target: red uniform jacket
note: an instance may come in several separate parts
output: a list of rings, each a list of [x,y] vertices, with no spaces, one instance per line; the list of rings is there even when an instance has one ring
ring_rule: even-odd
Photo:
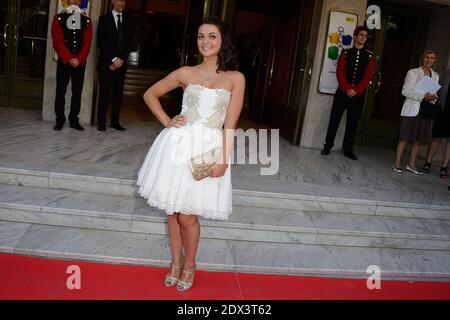
[[[63,28],[58,20],[58,15],[55,15],[53,20],[52,25],[51,31],[53,40],[53,46],[60,60],[66,65],[71,59],[75,58],[79,60],[81,65],[85,65],[90,49],[92,37],[92,23],[89,18],[88,23],[82,32],[83,32],[83,43],[82,47],[79,52],[75,54],[70,51],[66,46],[65,35]]]
[[[345,54],[345,50],[342,50],[339,57],[337,68],[337,76],[340,89],[346,94],[348,90],[353,89],[356,93],[356,95],[361,95],[364,91],[369,83],[375,68],[375,64],[374,55],[370,52],[370,56],[369,61],[364,70],[354,70],[357,72],[363,72],[362,76],[360,81],[356,83],[351,83],[348,78],[347,74],[352,74],[352,70],[347,70],[348,65],[347,58]],[[358,66],[358,62],[350,61],[353,68]],[[366,54],[370,51],[363,49],[359,50],[366,50]],[[354,59],[353,57],[349,59]]]

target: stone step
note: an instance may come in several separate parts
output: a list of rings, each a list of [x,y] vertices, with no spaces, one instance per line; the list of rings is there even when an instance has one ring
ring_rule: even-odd
[[[381,273],[381,279],[442,281],[450,281],[450,253],[442,251],[324,246],[297,244],[258,242],[237,240],[201,239],[197,256],[197,269],[216,271],[230,271],[272,274],[283,274],[330,277],[365,278],[369,276],[367,271],[369,266],[379,266]],[[170,259],[169,243],[166,236],[113,231],[97,230],[23,223],[0,221],[0,251],[10,253],[50,258],[125,264],[168,267]]]
[[[158,80],[161,79],[169,73],[166,71],[161,71],[150,69],[143,69],[139,67],[128,66],[127,70],[126,77],[137,77],[135,78],[143,77],[147,77],[154,78]]]
[[[238,240],[261,242],[345,246],[440,250],[450,250],[450,224],[448,220],[425,219],[334,213],[318,211],[311,211],[243,206],[238,204],[233,207],[233,213],[228,221],[201,220],[202,230],[202,237],[211,239]],[[145,199],[138,197],[108,195],[62,190],[0,185],[0,220],[62,226],[163,235],[167,235],[165,213],[147,205]]]
[[[166,76],[167,72],[157,72],[150,70],[141,69],[133,67],[128,67],[124,85],[124,94],[129,95],[137,95],[141,96],[149,87],[159,80]]]
[[[343,195],[321,196],[319,192],[327,194],[327,186],[312,186],[304,184],[304,194],[293,194],[289,192],[290,183],[283,183],[275,184],[271,181],[261,185],[250,184],[245,178],[233,178],[233,203],[237,205],[265,208],[287,209],[339,213],[351,213],[367,215],[429,219],[450,220],[450,206],[445,204],[419,203],[396,201],[389,201],[377,199],[361,199],[358,193],[355,199],[351,197],[353,190],[347,190],[348,193]],[[76,191],[100,193],[100,194],[138,197],[135,179],[115,178],[108,177],[106,172],[103,176],[84,175],[80,174],[54,172],[6,167],[0,167],[0,184]]]

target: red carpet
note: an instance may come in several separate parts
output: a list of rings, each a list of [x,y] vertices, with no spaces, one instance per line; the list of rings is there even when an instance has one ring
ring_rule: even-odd
[[[368,290],[365,279],[341,279],[313,277],[261,275],[240,273],[197,271],[194,287],[186,293],[179,293],[173,288],[166,288],[162,282],[167,269],[139,266],[102,264],[76,261],[54,260],[0,253],[0,300],[27,299],[108,299],[142,299],[173,300],[177,299],[190,300],[256,300],[263,299],[267,300],[330,299],[370,300],[375,299],[426,299],[450,300],[450,282],[415,282],[382,280],[380,290]],[[81,289],[68,290],[67,280],[73,274],[65,272],[70,265],[78,266],[81,272],[80,281]]]

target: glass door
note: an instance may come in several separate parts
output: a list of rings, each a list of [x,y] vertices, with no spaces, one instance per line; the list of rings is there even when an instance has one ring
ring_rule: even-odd
[[[41,108],[42,104],[43,82],[44,81],[49,5],[49,0],[20,0],[8,1],[0,0],[0,27],[3,31],[3,45],[0,53],[1,57],[0,73],[2,84],[0,92],[2,98],[0,101],[1,105],[11,107],[36,108]]]
[[[266,12],[263,22],[263,30],[261,34],[261,44],[258,50],[260,55],[259,68],[256,78],[256,83],[252,95],[250,108],[254,119],[257,123],[280,129],[281,136],[294,144],[298,144],[299,140],[304,100],[309,82],[310,54],[307,47],[310,40],[310,32],[314,8],[314,2],[306,0],[290,0],[281,2],[275,1],[266,1]]]
[[[8,90],[7,86],[6,75],[7,58],[6,56],[8,45],[9,30],[10,26],[8,18],[9,6],[7,0],[0,0],[0,24],[1,40],[2,42],[0,46],[0,105],[8,105],[8,98],[7,94]]]
[[[427,11],[418,9],[394,5],[378,1],[368,3],[377,5],[381,8],[382,16],[381,30],[370,30],[367,45],[375,53],[376,69],[366,93],[366,98],[364,110],[358,129],[357,143],[368,145],[385,146],[394,147],[397,142],[400,114],[404,99],[401,93],[404,79],[409,68],[416,67],[425,42],[427,19]]]

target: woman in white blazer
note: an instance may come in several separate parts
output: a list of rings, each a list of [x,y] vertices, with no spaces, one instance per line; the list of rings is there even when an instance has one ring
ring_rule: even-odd
[[[415,91],[415,86],[423,77],[427,76],[431,77],[433,81],[439,82],[439,75],[431,69],[436,61],[436,52],[427,49],[422,55],[420,61],[420,67],[409,70],[406,76],[402,90],[402,95],[406,98],[401,111],[400,131],[398,144],[396,154],[396,158],[392,168],[396,173],[402,173],[401,165],[401,161],[407,142],[413,143],[412,144],[409,160],[405,170],[418,175],[422,175],[421,171],[416,169],[415,162],[421,144],[427,144],[430,140],[432,120],[424,118],[419,115],[420,104],[422,100],[431,102],[436,101],[436,94],[430,93],[422,93]]]

